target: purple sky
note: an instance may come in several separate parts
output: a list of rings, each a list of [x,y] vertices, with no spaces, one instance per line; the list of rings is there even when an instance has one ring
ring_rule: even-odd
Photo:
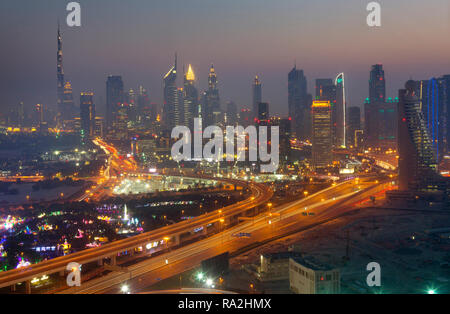
[[[56,20],[61,19],[64,44],[64,67],[66,76],[74,88],[76,103],[80,91],[93,90],[96,94],[97,107],[104,108],[106,75],[122,75],[127,89],[134,88],[141,84],[149,90],[152,102],[162,103],[162,77],[172,65],[174,52],[178,51],[180,64],[192,64],[198,80],[197,86],[200,90],[206,87],[209,65],[214,62],[218,76],[222,101],[234,100],[240,107],[251,103],[251,82],[255,74],[260,75],[263,85],[263,100],[270,103],[272,113],[286,114],[287,110],[287,74],[296,61],[298,68],[304,69],[309,81],[308,91],[314,91],[314,79],[332,77],[341,72],[346,72],[349,105],[360,105],[368,93],[368,77],[371,64],[384,63],[389,97],[394,97],[408,78],[423,79],[450,73],[450,8],[448,0],[382,0],[382,28],[372,29],[366,25],[366,6],[369,0],[128,0],[110,0],[80,1],[82,8],[82,27],[70,28],[65,25],[67,0],[1,0],[0,5],[0,111],[24,100],[28,106],[41,102],[51,107],[56,103]]]

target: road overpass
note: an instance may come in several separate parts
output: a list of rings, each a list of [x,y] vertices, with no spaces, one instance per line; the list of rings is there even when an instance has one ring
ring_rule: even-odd
[[[219,225],[223,223],[230,224],[238,221],[238,217],[243,215],[254,214],[253,210],[258,207],[266,204],[271,198],[274,191],[262,184],[250,183],[229,179],[213,179],[221,182],[245,187],[250,189],[252,195],[248,199],[204,215],[132,237],[126,239],[113,242],[97,248],[89,249],[53,259],[25,267],[0,273],[0,287],[13,286],[18,283],[25,282],[27,293],[31,292],[31,287],[30,283],[33,278],[56,273],[63,273],[69,263],[74,262],[81,264],[85,264],[96,261],[100,264],[103,263],[103,259],[109,258],[112,266],[116,265],[116,259],[117,255],[126,252],[133,252],[137,248],[144,247],[150,243],[159,242],[163,241],[167,245],[176,245],[180,244],[181,236],[199,228],[202,228],[204,234],[217,229],[210,227]]]
[[[103,277],[86,282],[80,287],[75,287],[62,291],[62,293],[119,293],[121,284],[125,282],[131,287],[133,292],[146,291],[148,287],[163,278],[168,278],[198,266],[202,260],[209,258],[228,251],[233,252],[260,244],[275,238],[285,236],[291,233],[299,232],[299,229],[318,225],[346,214],[359,202],[389,187],[391,183],[379,182],[363,183],[353,180],[336,185],[301,200],[281,206],[268,212],[262,213],[252,219],[232,227],[220,233],[156,257],[147,258],[141,262],[129,266],[120,271],[113,272]],[[240,232],[252,233],[251,238],[246,239],[236,238],[235,234]],[[315,213],[312,215],[303,215],[303,213]]]

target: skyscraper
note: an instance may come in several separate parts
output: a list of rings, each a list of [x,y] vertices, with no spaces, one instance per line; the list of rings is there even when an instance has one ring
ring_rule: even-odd
[[[445,101],[444,99],[446,110],[447,108],[446,117],[446,127],[447,147],[447,151],[450,151],[450,75],[445,75],[441,78],[444,83],[445,87]]]
[[[373,65],[370,73],[369,86],[369,98],[371,104],[381,103],[385,101],[386,95],[386,90],[385,75],[382,64]]]
[[[74,118],[75,114],[75,105],[74,101],[72,85],[69,81],[66,81],[64,85],[64,90],[63,105],[64,111],[62,115],[64,121],[69,120]]]
[[[59,23],[58,22],[57,39],[57,116],[56,118],[57,126],[60,127],[62,126],[63,115],[64,111],[63,105],[64,97],[64,84],[65,86],[64,77],[63,62],[62,39]]]
[[[419,89],[418,90],[420,100],[420,104],[426,123],[427,128],[432,142],[436,158],[438,163],[443,160],[443,156],[448,152],[447,133],[447,110],[448,110],[446,98],[446,81],[442,78],[431,78],[433,79],[418,82]]]
[[[379,148],[384,149],[396,149],[397,143],[396,137],[397,131],[397,99],[387,98],[386,97],[385,73],[381,64],[372,65],[369,82],[369,96],[366,100],[364,105],[365,125],[365,143],[367,147],[375,149]]]
[[[118,111],[122,105],[124,101],[124,85],[121,76],[109,76],[106,83],[106,123],[107,129],[112,129],[113,124],[116,120]]]
[[[195,74],[190,64],[187,71],[184,76],[184,82],[183,105],[183,111],[184,113],[183,118],[182,125],[187,126],[192,130],[193,128],[193,124],[194,118],[198,117],[199,110],[198,107],[199,103],[198,98],[198,92],[195,86]]]
[[[325,79],[316,79],[315,94],[315,100],[328,100],[330,101],[332,106],[335,106],[336,100],[336,85],[334,85],[333,81],[330,77]]]
[[[333,159],[332,154],[332,147],[331,106],[330,101],[313,101],[312,108],[312,147],[312,153],[313,165],[315,169],[325,168],[331,164]]]
[[[399,166],[399,190],[433,190],[437,179],[436,160],[431,139],[428,132],[425,119],[422,111],[420,107],[420,101],[417,92],[417,84],[413,81],[408,81],[403,89],[399,91],[398,136]]]
[[[297,70],[295,66],[288,74],[288,98],[289,116],[293,119],[291,120],[292,126],[292,130],[300,140],[304,140],[309,139],[311,127],[310,118],[310,106],[311,96],[307,92],[307,81],[305,76],[303,70]]]
[[[345,81],[345,77],[344,73],[340,73],[335,79],[336,91],[335,121],[333,121],[333,125],[335,129],[335,143],[334,143],[336,147],[346,147],[346,98]]]
[[[220,99],[218,85],[217,75],[215,69],[213,65],[211,66],[208,78],[208,90],[206,91],[204,104],[203,111],[204,125],[208,126],[219,123],[221,112]]]
[[[174,65],[168,72],[164,77],[163,82],[164,86],[164,90],[163,92],[164,96],[163,119],[164,124],[166,129],[170,131],[176,126],[180,125],[182,117],[182,113],[180,109],[180,105],[181,101],[179,101],[178,96],[178,92],[176,84],[177,74],[177,55],[175,55],[175,61]]]
[[[258,106],[262,101],[262,85],[260,80],[258,76],[255,76],[252,87],[252,110],[253,119],[256,119],[258,115]]]
[[[90,92],[82,92],[80,95],[80,111],[81,127],[82,137],[93,137],[95,132],[95,117],[96,117],[94,101],[93,102],[94,93]]]

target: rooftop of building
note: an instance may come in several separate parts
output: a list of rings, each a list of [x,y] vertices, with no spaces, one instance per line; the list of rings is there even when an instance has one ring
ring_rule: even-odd
[[[263,257],[267,259],[275,260],[279,260],[292,258],[296,257],[300,257],[303,255],[299,252],[289,251],[283,251],[285,252],[266,253],[262,254]]]
[[[318,261],[311,257],[310,257],[294,256],[296,257],[291,257],[294,261],[303,266],[316,271],[329,271],[335,269],[335,267],[333,267],[327,264],[322,263]]]

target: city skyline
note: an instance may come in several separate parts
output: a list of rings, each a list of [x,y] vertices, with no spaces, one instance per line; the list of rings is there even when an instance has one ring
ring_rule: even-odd
[[[450,294],[450,274],[450,68],[450,0],[188,0],[67,0],[14,0],[0,3],[0,71],[0,214],[0,294],[172,294],[215,294],[215,300],[167,302],[163,306],[186,310],[269,309],[272,295],[315,294]]]
[[[126,91],[141,84],[148,89],[152,103],[162,104],[163,92],[161,80],[172,62],[175,50],[179,54],[180,64],[192,64],[197,78],[196,86],[200,90],[207,90],[209,68],[213,62],[217,73],[223,102],[234,101],[239,106],[251,107],[251,84],[255,75],[259,76],[264,87],[264,101],[270,103],[274,114],[286,115],[288,111],[286,75],[296,63],[298,69],[303,69],[308,80],[308,92],[313,93],[315,78],[332,77],[341,72],[345,73],[349,106],[362,106],[367,94],[368,69],[372,64],[383,63],[386,71],[387,97],[396,97],[396,90],[409,78],[426,79],[444,74],[450,65],[444,56],[450,51],[450,43],[439,38],[438,33],[449,28],[447,3],[439,0],[429,1],[426,5],[441,14],[425,25],[415,26],[414,20],[423,5],[418,1],[408,2],[410,7],[402,7],[403,0],[396,4],[383,4],[383,28],[372,30],[365,25],[365,4],[349,1],[345,8],[325,0],[315,3],[285,1],[264,3],[264,8],[251,6],[255,2],[248,0],[242,4],[246,19],[236,12],[236,4],[193,1],[191,10],[183,7],[183,16],[175,12],[177,1],[169,1],[165,4],[157,1],[129,7],[123,16],[130,15],[134,22],[126,23],[114,19],[121,5],[117,0],[108,2],[109,6],[103,7],[99,4],[81,3],[83,11],[83,25],[79,28],[69,28],[62,22],[65,77],[72,85],[76,99],[80,92],[90,90],[95,91],[95,102],[103,115],[105,104],[105,80],[108,75],[122,75]],[[65,6],[51,1],[44,1],[38,5],[33,3],[26,8],[20,4],[4,3],[1,12],[11,12],[2,17],[2,22],[17,31],[4,33],[5,43],[10,49],[1,53],[0,62],[10,76],[2,79],[2,111],[10,109],[22,100],[28,108],[40,102],[52,109],[56,106],[54,63],[56,21],[65,19]],[[330,17],[316,26],[314,17],[318,17],[321,9],[345,11],[346,20]],[[176,16],[169,31],[161,30],[160,15]],[[204,9],[210,12],[202,27],[195,26],[189,18],[197,19]],[[396,37],[406,29],[415,34],[414,39]],[[23,21],[20,25],[8,23],[11,19],[8,15],[18,17]],[[419,42],[434,49],[416,49],[412,42]],[[339,45],[332,49],[324,49],[336,43],[335,35],[339,35]],[[243,34],[237,36],[232,32],[241,26]],[[299,18],[291,19],[291,11],[296,9]],[[223,24],[228,15],[235,23]],[[344,54],[350,48],[356,53]],[[152,23],[158,23],[158,28],[152,28]],[[253,21],[260,21],[254,25],[247,25]],[[249,31],[254,36],[245,38]],[[342,25],[334,31],[333,25]],[[110,58],[103,58],[106,51]],[[179,76],[177,85],[182,86]],[[313,25],[314,33],[309,31]],[[325,33],[327,41],[322,40]],[[343,34],[336,34],[341,29]]]

